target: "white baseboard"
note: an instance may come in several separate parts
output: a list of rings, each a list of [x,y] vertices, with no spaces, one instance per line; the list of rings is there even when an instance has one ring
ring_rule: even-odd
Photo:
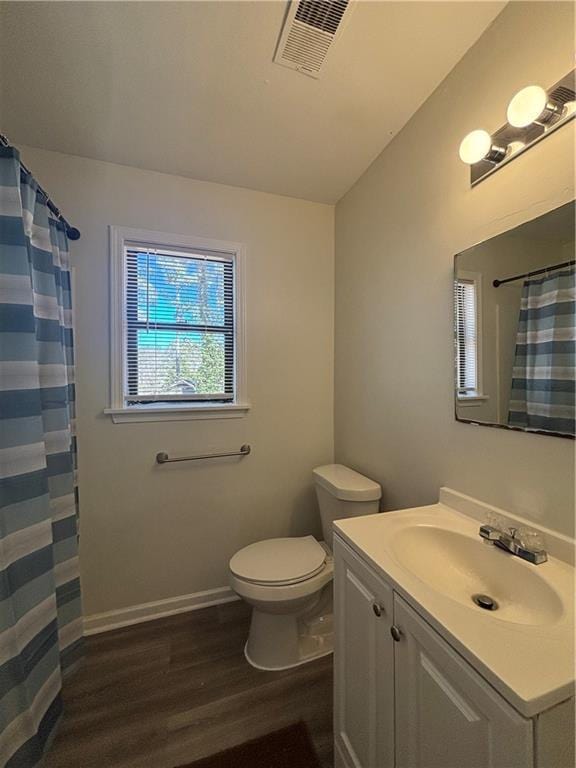
[[[88,636],[177,614],[226,603],[240,599],[228,586],[209,590],[128,607],[84,617],[84,635]]]

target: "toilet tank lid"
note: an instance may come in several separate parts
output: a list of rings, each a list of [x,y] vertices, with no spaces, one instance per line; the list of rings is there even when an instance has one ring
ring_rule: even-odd
[[[323,487],[338,499],[349,501],[371,501],[381,499],[381,486],[376,482],[341,464],[330,464],[313,469],[314,481]]]

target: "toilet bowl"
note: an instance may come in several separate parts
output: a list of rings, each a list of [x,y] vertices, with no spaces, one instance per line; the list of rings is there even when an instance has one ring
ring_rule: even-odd
[[[332,521],[346,517],[377,513],[382,489],[377,483],[342,465],[328,465],[313,470],[317,496],[320,510],[324,540],[319,542],[312,536],[267,539],[248,545],[235,554],[230,561],[229,574],[231,588],[253,608],[249,636],[245,646],[245,655],[251,665],[262,670],[279,670],[297,666],[333,652],[332,607],[333,558],[331,553]]]

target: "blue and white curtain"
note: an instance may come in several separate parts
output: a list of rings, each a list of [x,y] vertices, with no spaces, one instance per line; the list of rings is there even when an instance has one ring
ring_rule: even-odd
[[[521,304],[508,419],[509,425],[532,429],[575,434],[576,338],[576,293],[575,268],[571,267],[538,279],[530,279],[524,282]]]
[[[80,657],[82,628],[78,566],[77,511],[75,478],[74,393],[70,271],[68,244],[63,225],[52,217],[34,179],[22,170],[16,149],[0,147],[0,767],[23,768],[39,765],[61,713],[61,680]]]

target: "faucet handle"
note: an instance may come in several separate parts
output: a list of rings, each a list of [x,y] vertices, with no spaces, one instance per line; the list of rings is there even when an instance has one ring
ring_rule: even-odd
[[[534,551],[545,549],[545,543],[542,534],[537,530],[526,528],[521,531],[521,535],[523,546]]]
[[[500,532],[504,532],[508,530],[506,523],[507,523],[507,520],[493,512],[488,512],[485,518],[486,524],[491,527]]]
[[[491,525],[485,524],[480,526],[479,535],[483,538],[489,541],[495,541],[499,539],[501,532],[496,528]]]

